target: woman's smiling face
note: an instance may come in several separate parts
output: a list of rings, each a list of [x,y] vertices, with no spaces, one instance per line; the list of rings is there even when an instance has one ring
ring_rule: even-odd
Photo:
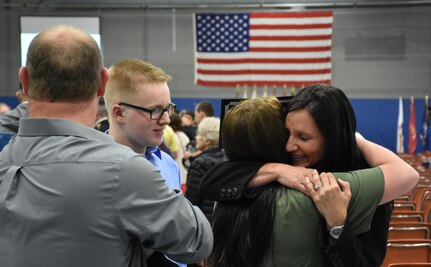
[[[306,109],[300,109],[289,112],[286,117],[286,128],[290,134],[286,147],[286,151],[290,153],[292,157],[292,165],[297,166],[309,167],[315,165],[322,158],[325,145],[325,141],[319,129],[316,125],[314,120],[310,114]]]

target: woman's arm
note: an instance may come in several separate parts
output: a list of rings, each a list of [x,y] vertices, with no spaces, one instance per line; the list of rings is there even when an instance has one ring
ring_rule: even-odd
[[[277,181],[284,185],[298,190],[304,193],[307,193],[303,182],[305,178],[312,175],[312,169],[307,169],[303,167],[296,167],[285,164],[275,163],[268,163],[249,161],[226,161],[216,166],[206,173],[202,179],[200,186],[201,193],[205,195],[209,200],[222,201],[234,200],[242,198],[254,198],[260,191],[261,186]],[[228,191],[234,192],[234,194],[227,195]]]
[[[324,218],[326,222],[328,231],[331,227],[344,225],[346,220],[348,207],[351,197],[351,192],[349,183],[339,180],[337,181],[335,177],[330,173],[321,173],[320,176],[315,169],[312,175],[310,178],[306,178],[304,185],[306,187],[309,194],[316,206],[319,212]]]
[[[349,184],[341,180],[336,180],[332,174],[328,173],[322,173],[319,177],[315,173],[306,185],[310,192],[310,196],[315,203],[317,208],[325,220],[324,225],[323,222],[319,240],[325,261],[327,266],[340,266],[340,262],[344,266],[366,267],[373,266],[380,266],[384,259],[386,252],[386,243],[391,211],[391,202],[378,207],[373,216],[370,227],[370,230],[357,236],[354,234],[347,216],[347,209],[351,196]],[[339,238],[333,238],[330,234],[328,230],[335,226],[345,226]],[[322,183],[322,187],[316,186]]]
[[[285,186],[295,189],[304,193],[309,194],[304,185],[304,181],[307,177],[311,177],[313,174],[313,169],[309,169],[302,167],[297,167],[286,164],[276,163],[267,163],[262,166],[248,184],[248,187],[257,187],[265,185],[276,181]]]
[[[370,166],[375,167],[379,166],[384,175],[385,184],[383,196],[380,203],[386,203],[403,194],[411,190],[415,186],[419,179],[419,175],[417,171],[405,161],[389,150],[372,142],[365,139],[361,136],[357,134],[356,138],[358,146]]]
[[[223,201],[230,201],[245,198],[254,198],[260,191],[258,188],[250,190],[246,186],[264,164],[263,162],[245,161],[226,161],[217,165],[205,173],[199,186],[201,192],[208,200]]]

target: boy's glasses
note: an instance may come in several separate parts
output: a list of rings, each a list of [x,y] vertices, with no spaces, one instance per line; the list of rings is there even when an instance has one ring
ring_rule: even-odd
[[[175,111],[176,105],[172,103],[168,104],[167,106],[163,108],[159,108],[149,109],[139,106],[138,106],[123,102],[120,102],[119,105],[123,105],[126,106],[149,113],[150,115],[150,119],[154,120],[158,120],[162,117],[164,112],[167,112],[170,117]]]

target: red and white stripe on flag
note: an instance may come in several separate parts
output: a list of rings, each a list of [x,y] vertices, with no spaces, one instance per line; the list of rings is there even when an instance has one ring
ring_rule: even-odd
[[[323,11],[320,12],[244,13],[230,14],[195,14],[194,18],[195,58],[195,83],[206,86],[282,86],[287,85],[302,86],[317,83],[331,83],[331,54],[333,15],[331,11]]]

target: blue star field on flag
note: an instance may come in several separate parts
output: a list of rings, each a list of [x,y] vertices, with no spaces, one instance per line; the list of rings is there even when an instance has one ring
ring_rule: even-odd
[[[200,14],[196,15],[196,31],[197,51],[202,52],[221,52],[225,53],[232,52],[246,52],[249,48],[249,15],[244,13],[240,14]]]

